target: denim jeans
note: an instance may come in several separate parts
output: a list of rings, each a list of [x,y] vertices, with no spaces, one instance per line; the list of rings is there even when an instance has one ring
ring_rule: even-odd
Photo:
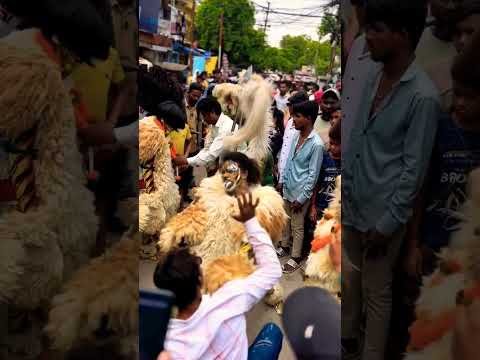
[[[279,327],[272,323],[267,323],[262,329],[252,344],[249,349],[248,360],[277,360],[279,356],[282,347],[283,335]]]

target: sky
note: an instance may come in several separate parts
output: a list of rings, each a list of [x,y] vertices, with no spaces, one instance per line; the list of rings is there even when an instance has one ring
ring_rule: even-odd
[[[279,47],[280,40],[286,35],[307,35],[315,40],[319,40],[317,32],[318,27],[321,21],[321,18],[294,17],[285,15],[269,13],[269,21],[270,26],[267,30],[267,41],[270,46]],[[271,9],[283,12],[290,13],[310,14],[317,16],[321,16],[323,12],[321,5],[326,3],[326,0],[269,0]],[[262,10],[259,6],[256,6],[256,25],[264,26],[266,12]],[[253,3],[259,5],[266,7],[268,0],[253,0]]]

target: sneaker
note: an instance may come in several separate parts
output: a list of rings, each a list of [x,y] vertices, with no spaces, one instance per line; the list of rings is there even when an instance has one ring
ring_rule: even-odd
[[[277,255],[279,258],[283,258],[287,256],[288,256],[288,254],[286,250],[282,247],[278,247],[276,250]]]
[[[283,273],[288,274],[290,274],[294,272],[300,268],[300,264],[292,258],[291,258],[284,264],[282,269]]]

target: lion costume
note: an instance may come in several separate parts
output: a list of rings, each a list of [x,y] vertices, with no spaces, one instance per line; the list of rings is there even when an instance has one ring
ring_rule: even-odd
[[[448,360],[452,359],[452,348],[453,330],[456,319],[456,309],[459,304],[467,305],[480,298],[480,189],[478,185],[480,181],[480,169],[476,169],[471,173],[469,181],[469,198],[462,208],[463,222],[461,229],[453,234],[449,246],[441,250],[439,257],[439,265],[433,274],[424,278],[421,292],[416,305],[416,320],[410,328],[410,342],[405,360],[420,360],[427,359]]]
[[[140,120],[139,127],[139,158],[140,164],[143,168],[143,175],[144,189],[140,190],[139,203],[139,227],[141,232],[147,235],[158,235],[168,219],[175,215],[180,205],[180,195],[175,180],[171,161],[170,146],[161,123],[153,116]]]
[[[311,251],[306,263],[305,274],[305,284],[321,287],[333,294],[334,296],[338,296],[341,290],[340,277],[340,273],[335,268],[330,257],[330,246],[335,241],[341,241],[341,177],[339,176],[336,181],[335,193],[328,207],[324,212],[322,219],[317,223],[312,244]]]
[[[254,266],[241,250],[246,235],[243,224],[233,219],[232,215],[239,212],[237,201],[235,197],[228,195],[225,191],[221,175],[218,173],[214,176],[203,180],[199,187],[195,189],[195,201],[183,211],[171,219],[162,230],[158,244],[159,252],[166,253],[181,246],[188,246],[195,255],[202,257],[202,266],[205,271],[204,283],[206,292],[213,293],[225,283],[230,280],[247,276],[254,270]],[[254,200],[261,199],[255,213],[260,223],[270,235],[273,242],[280,240],[287,218],[283,205],[283,198],[271,187],[255,185],[250,187]],[[281,295],[278,288],[272,303],[277,304]]]
[[[16,194],[16,206],[1,210],[0,225],[0,302],[8,306],[10,320],[19,313],[23,319],[30,313],[48,303],[64,282],[78,268],[89,260],[90,253],[95,243],[97,228],[93,195],[86,187],[86,179],[82,166],[82,160],[77,144],[75,116],[71,98],[62,78],[62,68],[41,45],[43,40],[38,30],[32,29],[13,33],[14,37],[0,40],[0,107],[3,111],[0,120],[0,133],[8,139],[12,148],[9,155],[10,178]],[[19,351],[33,357],[40,349],[40,338],[31,322],[30,335],[20,329],[18,334],[9,333],[9,349],[14,353]],[[23,48],[15,46],[18,39],[23,39],[22,44]],[[17,325],[9,324],[12,328]]]

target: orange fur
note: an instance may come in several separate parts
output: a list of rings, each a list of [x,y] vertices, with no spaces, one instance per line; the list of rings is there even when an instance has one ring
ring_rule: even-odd
[[[229,281],[244,278],[253,273],[254,267],[245,255],[239,254],[220,257],[208,264],[205,270],[205,278],[209,280],[205,284],[205,289],[207,293],[212,294]]]

